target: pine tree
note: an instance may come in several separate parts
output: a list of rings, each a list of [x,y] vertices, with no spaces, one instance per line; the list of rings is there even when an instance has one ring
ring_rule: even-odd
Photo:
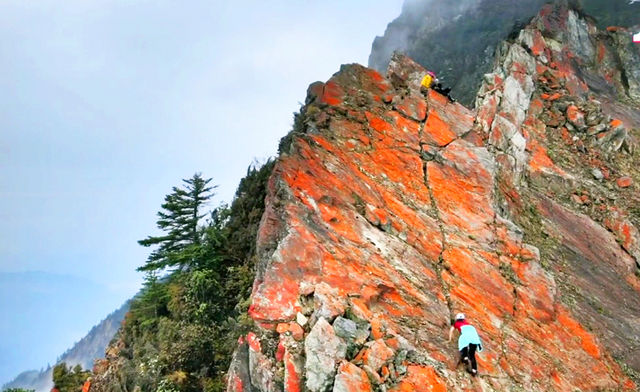
[[[201,232],[198,225],[200,219],[206,215],[202,210],[203,205],[214,195],[211,191],[218,186],[208,186],[211,179],[205,179],[197,172],[191,179],[183,179],[183,188],[173,187],[172,193],[165,196],[165,201],[161,206],[162,210],[158,212],[157,227],[165,232],[165,235],[154,237],[150,236],[137,242],[144,247],[158,246],[150,255],[145,265],[138,268],[139,271],[152,271],[175,267],[185,267],[195,264],[199,258],[201,238]]]
[[[91,374],[91,372],[83,370],[81,366],[77,365],[74,367],[69,366],[64,362],[63,362],[56,365],[53,369],[53,382],[56,388],[61,392],[80,392],[83,384]]]

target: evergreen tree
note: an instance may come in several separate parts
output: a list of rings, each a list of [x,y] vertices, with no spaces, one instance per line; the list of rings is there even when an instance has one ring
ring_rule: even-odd
[[[136,315],[143,327],[155,325],[158,317],[167,315],[168,311],[167,308],[169,300],[168,285],[160,281],[155,271],[148,271],[145,276],[142,290],[137,296],[135,301],[131,304],[131,312]],[[170,278],[164,279],[169,281]]]
[[[151,253],[145,265],[137,269],[141,271],[150,271],[161,270],[165,268],[190,266],[196,263],[199,258],[201,250],[201,233],[197,224],[206,214],[202,212],[202,207],[214,195],[210,192],[218,186],[207,186],[212,179],[205,179],[197,172],[191,179],[183,179],[183,188],[173,187],[173,192],[165,197],[165,201],[162,205],[162,210],[158,212],[157,227],[165,232],[165,235],[154,237],[150,236],[137,242],[144,247],[157,246]]]
[[[262,166],[250,165],[246,177],[241,181],[231,205],[222,204],[210,212],[206,221],[200,219],[204,213],[203,204],[208,198],[207,180],[196,186],[195,180],[185,181],[192,189],[173,189],[172,194],[167,196],[157,225],[167,233],[162,237],[150,237],[143,242],[157,246],[156,256],[160,254],[160,246],[167,250],[165,258],[149,259],[145,283],[143,290],[132,302],[130,311],[118,338],[123,345],[122,358],[127,358],[122,368],[108,378],[113,392],[133,391],[137,386],[143,391],[218,392],[226,389],[225,375],[239,336],[247,332],[254,321],[247,315],[256,259],[255,246],[258,227],[263,214],[268,179],[276,162],[270,160]],[[199,189],[197,212],[193,212],[194,202],[185,208],[176,207],[177,201],[197,193],[195,187]],[[187,266],[171,270],[159,277],[161,269],[170,266]],[[189,229],[183,224],[188,221],[192,224]]]
[[[55,387],[59,389],[60,392],[80,392],[84,383],[91,374],[91,372],[83,370],[81,366],[77,365],[73,368],[66,365],[67,364],[63,362],[56,365],[53,369],[53,380]]]

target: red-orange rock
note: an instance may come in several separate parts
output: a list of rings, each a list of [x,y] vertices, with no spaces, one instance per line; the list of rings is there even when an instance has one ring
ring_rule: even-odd
[[[640,263],[640,232],[632,222],[622,212],[617,209],[613,209],[608,217],[604,221],[606,227],[615,234],[617,239],[625,250],[635,259],[636,263]]]
[[[457,138],[457,135],[450,129],[449,125],[439,118],[437,112],[431,112],[425,124],[423,131],[423,138],[424,142],[433,145],[440,147],[447,145]]]
[[[567,118],[572,124],[580,128],[584,128],[585,126],[584,115],[577,106],[573,105],[569,105],[566,110]]]
[[[413,392],[417,391],[430,392],[445,392],[448,390],[445,383],[432,367],[416,366],[408,366],[407,375],[394,387],[389,390],[391,392]]]
[[[291,323],[289,327],[289,331],[294,339],[298,341],[302,340],[304,337],[304,330],[299,324],[295,323]]]
[[[360,368],[349,362],[342,362],[339,367],[335,380],[333,391],[338,392],[368,392],[373,390],[366,373]]]
[[[297,357],[292,354],[287,350],[284,357],[285,371],[285,392],[302,392],[304,389],[302,375],[303,377],[302,366],[302,362],[301,358]]]
[[[612,119],[609,125],[610,125],[610,128],[614,129],[619,127],[623,125],[623,122],[619,119],[614,119],[616,118]]]
[[[548,101],[554,101],[562,97],[563,96],[559,93],[550,94],[544,93],[545,94],[541,94],[541,98]]]
[[[246,339],[249,345],[250,349],[256,352],[260,352],[261,350],[261,346],[260,341],[256,335],[255,333],[251,332],[247,335]]]
[[[626,188],[632,185],[633,184],[633,180],[629,177],[625,176],[626,177],[621,177],[616,180],[617,185],[621,188]]]
[[[281,339],[278,344],[278,345],[275,358],[277,359],[275,360],[279,362],[282,361],[284,359],[285,351],[286,349],[283,343],[283,340]]]
[[[380,339],[376,340],[366,352],[363,358],[364,364],[368,366],[375,371],[379,371],[386,362],[393,357],[394,351],[385,344],[384,340]]]
[[[394,105],[395,109],[406,116],[414,120],[418,121],[422,121],[426,118],[427,106],[424,97],[415,95],[416,96],[406,96],[400,99],[398,103]]]

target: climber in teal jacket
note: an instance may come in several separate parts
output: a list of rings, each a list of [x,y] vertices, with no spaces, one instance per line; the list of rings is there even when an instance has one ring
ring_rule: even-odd
[[[464,363],[467,367],[469,372],[474,376],[477,375],[477,365],[475,355],[476,351],[480,352],[483,349],[481,341],[476,329],[468,323],[463,313],[458,313],[455,318],[455,321],[449,332],[449,341],[451,341],[455,329],[461,334],[458,340],[458,348],[460,352],[460,361]]]

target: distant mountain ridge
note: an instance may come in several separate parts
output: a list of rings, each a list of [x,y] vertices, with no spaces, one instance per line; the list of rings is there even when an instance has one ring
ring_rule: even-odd
[[[74,366],[78,364],[87,369],[93,368],[93,361],[104,356],[105,349],[118,330],[125,315],[129,309],[130,301],[126,301],[121,307],[110,314],[98,324],[91,329],[88,334],[70,348],[59,357],[56,363],[64,362]],[[47,368],[42,370],[30,370],[20,373],[16,378],[2,386],[2,390],[9,388],[18,388],[33,389],[37,392],[48,392],[52,387],[52,367],[47,365]]]

